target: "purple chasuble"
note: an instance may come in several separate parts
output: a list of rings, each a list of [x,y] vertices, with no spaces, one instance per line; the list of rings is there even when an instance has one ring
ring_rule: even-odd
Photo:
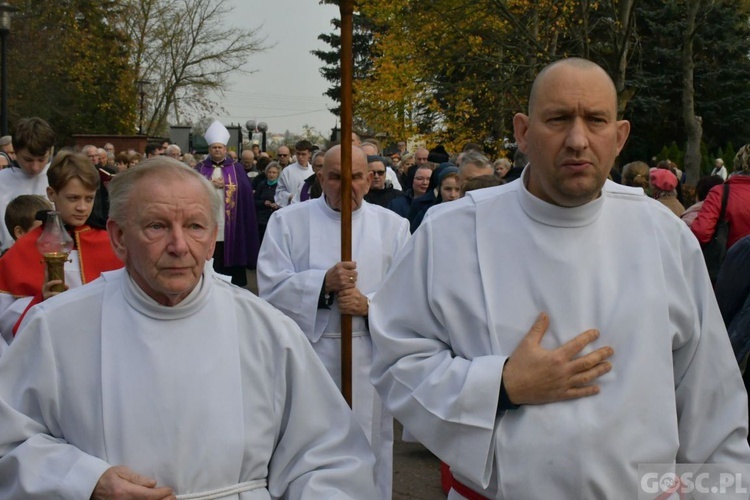
[[[224,203],[225,215],[224,238],[224,265],[229,266],[244,266],[254,269],[256,265],[259,246],[257,224],[253,198],[252,186],[241,164],[234,162],[231,157],[227,156],[222,164],[222,169],[224,185]],[[198,171],[209,180],[213,177],[214,165],[209,155],[197,167]]]

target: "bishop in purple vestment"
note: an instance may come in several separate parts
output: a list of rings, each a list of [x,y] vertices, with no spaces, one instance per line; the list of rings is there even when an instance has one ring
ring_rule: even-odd
[[[217,120],[208,129],[205,136],[209,146],[209,155],[196,167],[217,189],[217,195],[222,195],[224,210],[220,218],[221,223],[214,258],[214,269],[218,272],[232,277],[232,283],[244,287],[247,283],[245,270],[255,268],[259,246],[257,224],[254,205],[252,186],[242,166],[227,155],[228,130]]]

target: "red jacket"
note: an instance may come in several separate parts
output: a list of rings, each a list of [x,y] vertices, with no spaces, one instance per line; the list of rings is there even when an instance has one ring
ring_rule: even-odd
[[[43,300],[42,293],[45,268],[42,257],[35,244],[44,229],[42,225],[18,239],[0,259],[0,293],[7,293],[17,297],[33,297],[32,301],[20,317],[13,329],[14,336],[28,309]],[[77,249],[82,282],[85,284],[96,279],[103,272],[123,267],[123,262],[115,255],[110,243],[107,231],[84,225],[75,229],[73,234]]]
[[[735,174],[726,181],[730,188],[725,217],[729,224],[729,230],[727,248],[731,247],[737,241],[750,233],[750,175],[743,175]],[[724,185],[717,185],[710,190],[698,215],[691,226],[693,232],[702,244],[709,242],[713,236],[720,213]]]

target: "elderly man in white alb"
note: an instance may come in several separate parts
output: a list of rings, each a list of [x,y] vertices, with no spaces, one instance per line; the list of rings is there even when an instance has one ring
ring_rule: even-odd
[[[531,160],[520,179],[503,186],[473,191],[461,200],[432,207],[372,301],[370,323],[374,347],[373,380],[386,405],[415,437],[451,467],[455,481],[448,498],[535,499],[639,499],[639,466],[712,463],[749,464],[747,398],[698,244],[686,225],[661,204],[645,196],[642,191],[606,181],[609,172],[630,131],[629,122],[617,119],[617,95],[613,82],[602,68],[584,59],[564,59],[545,68],[533,82],[528,115],[518,113],[513,119],[518,146]]]
[[[372,453],[358,424],[296,324],[248,291],[221,281],[206,264],[214,249],[219,203],[208,180],[170,157],[156,157],[117,175],[111,183],[111,210],[107,228],[115,251],[127,268],[102,275],[101,279],[44,302],[27,315],[18,337],[0,361],[0,499],[87,498],[193,499],[350,498],[376,499]]]
[[[381,500],[390,498],[392,486],[393,419],[385,411],[369,379],[372,351],[367,321],[369,301],[394,261],[395,256],[409,238],[408,222],[392,212],[362,200],[372,180],[365,155],[359,147],[353,147],[352,172],[352,253],[354,261],[340,262],[341,242],[341,151],[339,145],[326,152],[322,169],[318,174],[323,192],[323,196],[275,212],[269,221],[259,256],[258,281],[260,295],[297,322],[336,383],[340,386],[341,313],[353,315],[353,402],[353,412],[364,430],[376,455],[375,478]]]

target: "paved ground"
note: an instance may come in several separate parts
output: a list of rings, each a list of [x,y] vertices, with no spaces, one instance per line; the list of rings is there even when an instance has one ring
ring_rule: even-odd
[[[402,427],[397,421],[395,428],[394,455],[393,500],[438,500],[447,498],[440,487],[440,481],[439,460],[420,444],[401,441]]]
[[[440,479],[439,460],[420,444],[401,441],[402,431],[401,423],[395,422],[393,500],[437,500],[444,499],[445,495],[440,486]],[[257,280],[255,271],[247,271],[248,283],[247,288],[257,295]]]

